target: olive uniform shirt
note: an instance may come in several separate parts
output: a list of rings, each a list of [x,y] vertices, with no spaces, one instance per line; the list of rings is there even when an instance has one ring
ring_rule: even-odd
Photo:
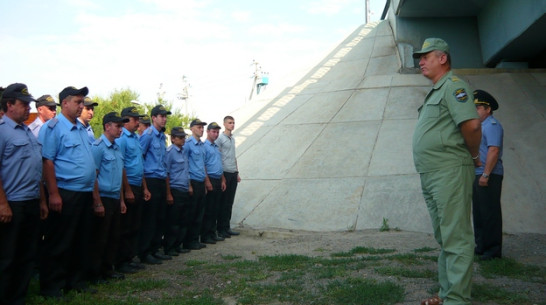
[[[467,148],[458,124],[471,119],[479,119],[473,100],[472,92],[466,83],[449,71],[438,81],[427,95],[424,103],[419,109],[418,121],[413,136],[413,157],[417,172],[424,173],[459,166],[473,166],[473,161]]]

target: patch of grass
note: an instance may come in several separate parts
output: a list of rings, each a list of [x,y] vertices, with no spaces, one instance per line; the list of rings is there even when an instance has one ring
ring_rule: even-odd
[[[384,254],[396,252],[396,250],[394,249],[390,249],[378,248],[380,249],[365,247],[356,247],[347,252],[339,252],[333,253],[329,256],[334,257],[351,257],[355,255],[356,254]]]
[[[342,304],[349,305],[353,304],[366,305],[385,305],[398,303],[403,301],[404,297],[404,291],[403,287],[389,281],[383,282],[378,282],[373,280],[356,278],[351,278],[344,280],[332,282],[325,287],[323,292],[326,299],[326,304]]]
[[[351,252],[355,254],[384,254],[396,252],[396,250],[395,249],[381,248],[375,249],[377,248],[360,247],[356,247],[352,249]]]
[[[347,273],[349,268],[337,267],[333,267],[329,266],[327,267],[314,268],[313,267],[312,272],[317,279],[332,279],[332,278],[345,276]]]
[[[396,276],[408,278],[436,278],[436,272],[429,270],[416,270],[400,267],[383,266],[385,267],[378,267],[373,270],[382,275],[389,276]]]
[[[221,257],[225,260],[231,261],[232,260],[236,260],[240,258],[241,258],[241,256],[233,255],[222,255]]]
[[[401,254],[396,254],[388,256],[385,258],[391,260],[395,260],[403,264],[408,265],[421,265],[425,264],[425,261],[436,261],[437,257],[432,256],[428,256],[418,255],[410,253],[405,253]]]
[[[206,264],[206,262],[205,261],[193,260],[189,260],[185,262],[185,265],[190,267],[195,266],[197,266]]]
[[[259,262],[266,265],[268,269],[276,271],[282,271],[287,270],[298,269],[306,267],[312,264],[313,260],[311,257],[300,255],[278,255],[276,256],[265,256],[259,257]]]
[[[379,230],[379,231],[383,232],[385,231],[389,231],[390,229],[388,222],[388,219],[387,218],[383,218],[382,225]]]
[[[474,284],[472,290],[472,299],[476,301],[483,302],[493,302],[496,304],[530,304],[529,298],[525,295],[520,293],[508,291],[499,287],[489,285],[485,284]]]
[[[427,247],[421,247],[423,248],[418,248],[413,250],[413,252],[420,253],[431,252],[436,250],[435,248]]]
[[[110,292],[114,293],[117,292],[123,292],[126,294],[130,294],[135,292],[139,292],[155,290],[166,288],[170,285],[169,281],[165,280],[157,279],[135,279],[128,281],[114,281],[104,285],[100,285],[101,291]]]
[[[496,259],[484,261],[479,261],[480,269],[480,273],[487,278],[492,278],[500,276],[503,276],[520,279],[526,281],[546,283],[546,268],[542,268],[538,266],[522,264],[511,258],[499,258],[501,259]]]
[[[297,283],[291,282],[289,283],[263,284],[256,284],[244,285],[244,288],[238,292],[238,302],[241,304],[260,304],[275,303],[274,300],[281,302],[296,304],[304,302],[312,298],[311,296],[307,294],[301,285]]]

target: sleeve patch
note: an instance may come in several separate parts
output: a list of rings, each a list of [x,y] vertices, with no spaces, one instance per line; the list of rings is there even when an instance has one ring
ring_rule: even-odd
[[[468,99],[468,95],[465,90],[464,88],[459,88],[454,91],[453,94],[458,102],[465,103]]]

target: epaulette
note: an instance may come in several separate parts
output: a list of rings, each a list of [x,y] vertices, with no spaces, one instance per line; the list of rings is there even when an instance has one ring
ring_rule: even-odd
[[[458,76],[452,75],[451,78],[452,81],[455,82],[461,81],[461,80]]]
[[[148,128],[148,129],[144,131],[148,134],[152,134],[153,131],[152,128]]]
[[[495,119],[491,119],[490,121],[492,125],[496,125],[497,123],[497,121]]]
[[[0,118],[0,125],[3,124],[4,124],[4,122],[2,118]]]
[[[171,146],[167,147],[166,151],[169,152],[171,149],[172,151],[173,145],[169,145]]]
[[[48,124],[49,129],[50,128],[56,127],[54,126],[58,123],[58,119],[55,117],[49,120],[47,126]]]
[[[100,144],[102,141],[103,140],[102,137],[100,137],[94,141],[93,145],[97,145],[96,146]]]

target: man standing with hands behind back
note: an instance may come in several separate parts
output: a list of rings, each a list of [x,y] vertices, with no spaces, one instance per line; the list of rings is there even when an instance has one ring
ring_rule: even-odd
[[[482,138],[480,146],[480,158],[483,165],[475,169],[475,179],[473,187],[473,212],[475,243],[476,243],[475,254],[481,255],[480,259],[485,260],[502,257],[502,226],[501,197],[503,174],[504,173],[502,160],[503,148],[503,128],[499,121],[493,117],[493,111],[498,110],[498,104],[494,97],[482,90],[474,90],[474,102],[482,124]]]
[[[423,75],[433,82],[433,88],[426,96],[424,104],[419,108],[418,120],[413,137],[413,154],[416,170],[420,175],[422,191],[431,219],[435,238],[442,248],[438,260],[438,277],[440,286],[439,295],[422,301],[422,305],[437,305],[470,304],[473,255],[474,251],[474,238],[470,219],[472,195],[472,183],[474,179],[474,167],[480,167],[479,149],[481,134],[480,121],[473,102],[473,97],[466,83],[451,73],[451,59],[448,45],[444,40],[437,38],[427,38],[420,51],[414,52],[413,57],[419,59],[419,65]]]

